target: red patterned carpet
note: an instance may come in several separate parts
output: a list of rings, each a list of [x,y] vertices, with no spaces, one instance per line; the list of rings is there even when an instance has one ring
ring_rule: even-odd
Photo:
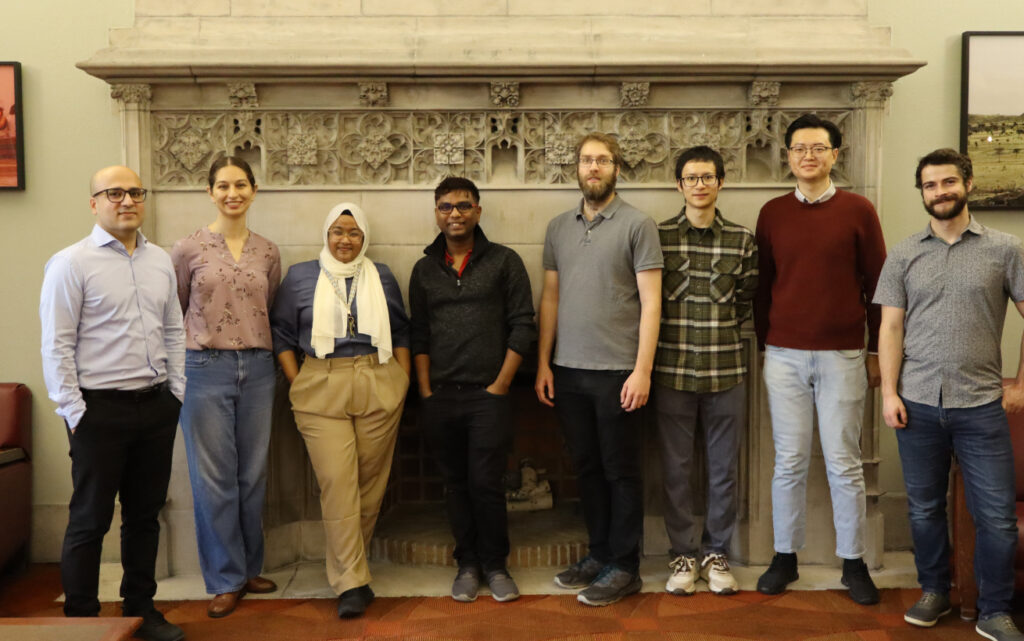
[[[237,611],[225,619],[208,619],[203,601],[167,602],[159,604],[169,620],[183,626],[189,641],[402,640],[433,641],[730,641],[750,639],[769,641],[922,641],[979,640],[972,623],[961,621],[954,612],[933,629],[916,629],[903,622],[903,612],[920,594],[915,590],[884,590],[882,604],[868,607],[857,606],[839,591],[793,591],[773,598],[748,591],[732,597],[717,597],[705,592],[685,598],[656,593],[638,595],[603,609],[581,606],[573,596],[529,596],[508,604],[498,604],[486,596],[471,604],[460,604],[446,598],[384,598],[376,600],[363,618],[344,622],[336,617],[334,600],[243,600]],[[0,616],[60,616],[59,575],[55,565],[35,565],[25,574],[0,582]],[[120,609],[114,604],[104,604],[102,616],[116,616]]]

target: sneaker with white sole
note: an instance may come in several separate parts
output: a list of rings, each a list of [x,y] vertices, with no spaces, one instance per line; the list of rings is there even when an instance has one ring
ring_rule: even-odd
[[[666,591],[672,594],[680,596],[689,596],[695,593],[696,589],[696,582],[698,575],[696,558],[693,556],[679,555],[669,563],[672,573],[666,584]]]
[[[931,627],[935,625],[939,618],[951,612],[951,604],[948,595],[925,591],[916,603],[906,611],[904,618],[906,622],[919,627]]]
[[[454,600],[461,602],[472,602],[476,600],[480,583],[480,569],[474,566],[467,566],[465,567],[460,567],[452,586],[451,595]]]
[[[1010,615],[1006,613],[1000,613],[978,620],[976,627],[976,632],[980,635],[992,641],[1024,641],[1024,635],[1019,631]]]
[[[711,592],[717,595],[728,595],[737,594],[739,587],[737,581],[731,572],[726,555],[718,553],[706,554],[701,563],[700,576],[707,582]]]
[[[501,602],[513,601],[519,598],[520,594],[516,584],[506,570],[494,570],[486,572],[485,576],[488,587],[494,600]]]
[[[604,568],[605,564],[588,555],[555,576],[554,580],[555,584],[566,589],[578,589],[587,587],[594,581]]]

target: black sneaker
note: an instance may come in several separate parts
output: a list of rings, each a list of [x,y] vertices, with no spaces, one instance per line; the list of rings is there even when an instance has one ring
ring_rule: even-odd
[[[612,604],[627,596],[640,592],[642,585],[642,581],[639,575],[608,565],[591,584],[577,595],[578,601],[591,606],[604,606]]]
[[[368,585],[365,585],[344,591],[339,597],[337,611],[339,618],[351,618],[361,616],[365,611],[369,604],[374,600],[375,596],[372,590]]]
[[[145,612],[132,615],[126,613],[125,616],[137,616],[142,617],[144,623],[134,632],[133,637],[147,641],[182,641],[185,637],[185,633],[180,627],[167,621],[161,612],[154,608]]]
[[[862,559],[845,559],[843,565],[843,571],[841,583],[848,588],[848,594],[853,601],[862,605],[868,605],[877,604],[880,599],[879,593],[869,574],[867,566]]]
[[[774,595],[782,593],[789,583],[796,581],[799,577],[797,570],[797,555],[793,553],[776,553],[773,558],[769,567],[759,578],[757,584],[757,590],[764,594]]]
[[[594,581],[604,568],[605,564],[588,555],[581,560],[555,576],[554,580],[555,584],[562,588],[571,589],[578,589],[587,587]]]
[[[983,637],[995,641],[1024,641],[1024,635],[1018,629],[1009,614],[1005,613],[1000,613],[979,620],[976,626],[976,632]]]
[[[919,627],[931,627],[935,625],[939,618],[951,612],[951,606],[948,595],[925,591],[916,603],[905,613],[904,618],[906,622]]]

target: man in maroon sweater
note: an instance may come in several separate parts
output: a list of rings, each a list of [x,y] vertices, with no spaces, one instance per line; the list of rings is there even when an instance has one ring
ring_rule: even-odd
[[[790,167],[798,183],[795,191],[767,202],[760,212],[755,236],[759,252],[760,283],[755,303],[755,322],[759,344],[765,348],[764,376],[768,392],[776,456],[772,488],[775,555],[768,570],[758,579],[758,591],[776,595],[798,578],[796,553],[805,543],[806,485],[811,449],[814,411],[818,413],[819,433],[831,492],[837,555],[844,559],[842,581],[855,603],[877,604],[878,592],[863,561],[866,503],[860,444],[864,403],[868,386],[878,385],[877,341],[880,318],[878,306],[870,304],[885,257],[885,245],[875,208],[863,196],[837,189],[829,177],[843,139],[836,124],[807,113],[790,124],[785,136]],[[863,343],[867,323],[868,351]]]

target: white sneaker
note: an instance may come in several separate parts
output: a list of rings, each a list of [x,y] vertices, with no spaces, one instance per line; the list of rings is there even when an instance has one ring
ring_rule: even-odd
[[[666,584],[666,591],[674,595],[687,596],[694,594],[696,590],[695,584],[698,577],[696,562],[696,558],[692,556],[679,555],[669,563],[672,573]]]
[[[700,576],[708,583],[710,591],[718,595],[730,595],[738,592],[738,583],[730,570],[727,558],[724,554],[711,553],[705,556],[701,563]]]

